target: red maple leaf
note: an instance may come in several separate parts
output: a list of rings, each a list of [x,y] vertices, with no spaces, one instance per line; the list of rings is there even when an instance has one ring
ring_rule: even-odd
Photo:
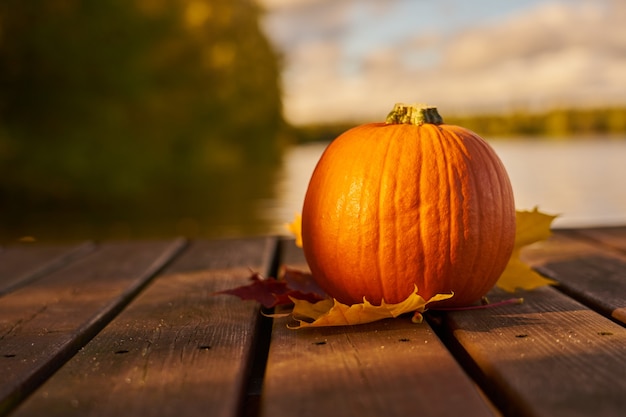
[[[287,286],[291,289],[306,294],[316,294],[321,299],[326,298],[327,295],[317,284],[310,273],[287,267],[283,267],[282,279],[287,282]]]
[[[312,279],[311,275],[296,270],[286,269],[283,275],[283,279],[267,278],[262,277],[259,273],[253,272],[249,279],[252,281],[250,284],[217,292],[213,295],[222,294],[234,295],[244,300],[253,300],[258,302],[267,308],[272,308],[278,305],[293,304],[290,297],[311,302],[315,302],[325,298],[325,294],[317,287]]]

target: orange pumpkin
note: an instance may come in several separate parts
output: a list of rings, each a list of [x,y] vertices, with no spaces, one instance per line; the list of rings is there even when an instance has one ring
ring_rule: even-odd
[[[454,292],[454,297],[441,303],[447,306],[464,306],[476,302],[492,288],[504,269],[512,253],[515,235],[515,209],[512,188],[504,166],[491,147],[475,133],[461,127],[444,124],[435,108],[400,105],[389,114],[387,122],[361,125],[342,134],[327,147],[314,170],[305,197],[302,215],[303,250],[314,279],[329,295],[346,304],[361,303],[364,298],[373,304],[402,302],[418,287],[418,293],[427,300],[435,294]]]

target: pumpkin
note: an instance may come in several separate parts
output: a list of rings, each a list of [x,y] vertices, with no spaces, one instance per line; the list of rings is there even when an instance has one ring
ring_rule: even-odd
[[[453,292],[455,296],[441,303],[448,307],[469,305],[479,300],[492,288],[504,269],[512,253],[515,235],[515,209],[512,188],[504,166],[492,148],[476,134],[462,127],[444,124],[435,107],[397,104],[383,123],[364,124],[346,131],[328,145],[315,168],[305,196],[302,214],[302,247],[314,280],[328,294],[343,304],[361,303],[365,299],[373,304],[401,302],[415,291],[427,300],[434,295]]]

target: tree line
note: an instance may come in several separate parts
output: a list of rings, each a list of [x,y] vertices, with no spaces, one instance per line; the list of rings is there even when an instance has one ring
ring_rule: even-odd
[[[253,193],[270,179],[265,166],[275,165],[281,154],[281,133],[284,129],[280,85],[280,58],[260,28],[261,9],[254,0],[113,0],[91,1],[65,0],[3,0],[0,4],[0,208],[3,225],[16,224],[29,212],[130,210],[141,202],[152,211],[176,211],[175,205],[198,205],[198,195],[231,208],[243,205],[233,194]],[[247,180],[240,179],[230,187],[224,187],[225,178],[246,175]]]
[[[465,116],[457,115],[446,116],[443,122],[465,127],[485,137],[493,138],[518,137],[541,138],[555,138],[597,135],[626,135],[626,107],[604,107],[602,108],[568,108],[554,109],[543,112],[515,111],[510,113],[496,114],[470,115]],[[320,141],[325,142],[331,141],[343,132],[356,125],[356,123],[331,123],[327,124],[311,124],[293,127],[290,132],[294,142],[301,143]]]
[[[604,108],[562,108],[541,112],[517,111],[505,114],[447,117],[445,122],[466,127],[482,135],[490,137],[524,136],[535,137],[572,137],[584,135],[621,135],[626,134],[626,107],[606,107]]]

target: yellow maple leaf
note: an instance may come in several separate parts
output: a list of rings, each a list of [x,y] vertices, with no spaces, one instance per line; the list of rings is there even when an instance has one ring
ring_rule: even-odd
[[[557,216],[553,215],[549,215],[541,212],[536,207],[531,211],[516,211],[516,232],[514,249],[510,259],[505,269],[496,284],[500,288],[509,292],[513,292],[517,289],[529,290],[546,285],[554,285],[556,281],[541,276],[520,259],[520,253],[523,248],[533,243],[547,239],[551,234],[550,226],[552,222]]]
[[[302,235],[301,231],[302,227],[302,217],[300,214],[296,214],[294,219],[292,223],[286,224],[287,230],[293,234],[295,238],[295,243],[297,247],[302,247]]]
[[[417,313],[414,317],[414,321],[421,321],[421,314],[429,303],[450,298],[454,294],[437,294],[427,301],[419,295],[416,286],[415,291],[402,302],[395,304],[388,304],[382,301],[380,305],[374,305],[364,299],[362,303],[350,305],[343,304],[334,299],[328,299],[313,303],[303,300],[292,299],[294,306],[292,315],[300,324],[291,327],[293,330],[308,327],[340,326],[362,324],[368,323],[388,318],[394,318],[406,313]]]

